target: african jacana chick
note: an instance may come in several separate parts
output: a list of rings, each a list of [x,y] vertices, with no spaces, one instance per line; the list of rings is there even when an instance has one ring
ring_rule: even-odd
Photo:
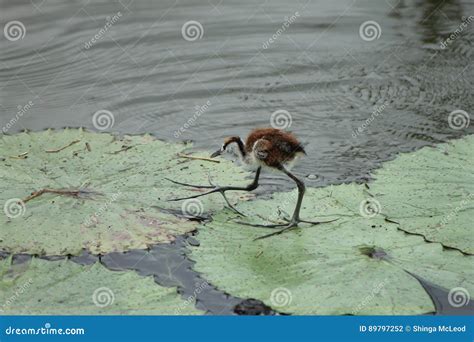
[[[231,205],[225,195],[225,191],[234,190],[251,191],[257,188],[261,169],[265,168],[279,171],[284,173],[296,183],[298,190],[298,196],[296,206],[291,219],[287,223],[266,225],[248,223],[238,221],[242,224],[254,226],[271,228],[282,227],[277,232],[260,237],[259,239],[282,233],[284,231],[297,226],[301,222],[314,224],[327,223],[308,221],[300,219],[300,211],[305,189],[304,182],[289,171],[293,163],[301,156],[306,154],[305,150],[293,134],[274,128],[260,128],[250,132],[244,143],[240,137],[236,136],[229,137],[225,139],[221,149],[213,153],[210,157],[216,157],[226,151],[230,146],[235,145],[236,147],[235,151],[244,165],[248,166],[256,171],[255,177],[252,183],[245,187],[225,186],[221,187],[216,185],[206,186],[194,185],[172,181],[177,184],[199,188],[206,188],[213,189],[204,193],[188,197],[175,199],[173,200],[181,200],[199,197],[216,192],[220,192],[223,196],[229,207],[241,215],[243,215]]]
[[[306,154],[302,146],[292,133],[273,128],[263,128],[259,129],[254,129],[249,135],[244,143],[239,136],[235,136],[229,137],[225,139],[221,149],[212,154],[211,157],[215,157],[226,151],[228,147],[235,144],[236,148],[235,151],[244,166],[245,165],[255,170],[261,167],[275,169],[279,170],[280,166],[290,169],[296,159]]]

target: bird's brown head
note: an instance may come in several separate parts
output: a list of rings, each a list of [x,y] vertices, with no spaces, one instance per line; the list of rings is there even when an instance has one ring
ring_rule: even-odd
[[[237,143],[239,145],[239,149],[242,142],[239,136],[232,136],[224,139],[224,142],[221,148],[217,151],[212,154],[211,153],[211,158],[217,157],[218,156],[225,152],[228,146],[233,143]]]

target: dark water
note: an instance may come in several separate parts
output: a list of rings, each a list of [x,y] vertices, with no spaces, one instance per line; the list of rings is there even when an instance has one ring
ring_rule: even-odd
[[[93,115],[99,110],[108,110],[113,114],[114,124],[105,131],[121,133],[151,132],[158,137],[169,141],[194,140],[197,147],[212,150],[221,145],[222,138],[229,135],[245,135],[254,127],[271,125],[272,112],[284,110],[291,116],[291,129],[306,145],[308,155],[295,169],[311,187],[366,179],[370,171],[399,152],[412,150],[474,132],[473,124],[456,129],[449,126],[448,117],[453,110],[472,112],[474,101],[474,22],[467,24],[460,35],[443,49],[440,44],[474,12],[474,1],[405,1],[401,0],[345,1],[163,1],[94,1],[0,0],[1,26],[12,20],[20,21],[26,30],[24,38],[12,42],[2,35],[0,43],[0,127],[9,134],[25,129],[40,130],[48,127],[83,126],[94,130]],[[199,304],[216,314],[219,306],[234,305],[240,300],[210,289]],[[178,268],[172,268],[170,284],[178,284],[185,295],[196,279],[192,272],[183,277]],[[191,42],[183,38],[182,27],[187,21],[197,21],[203,26],[202,38]],[[368,42],[361,38],[359,28],[365,21],[376,21],[380,27],[380,38]],[[266,190],[287,188],[288,181],[277,175],[265,175],[263,183]],[[117,259],[118,267],[124,267],[141,252],[131,252],[124,257],[106,256],[103,260]],[[185,264],[189,264],[184,245],[173,244],[174,253],[181,253]],[[194,119],[182,134],[175,133],[190,120]],[[109,29],[101,33],[107,21],[113,23]],[[284,22],[291,23],[281,33]],[[12,122],[21,110],[23,115]]]
[[[132,270],[143,276],[153,276],[156,283],[162,286],[170,286],[177,287],[180,294],[185,298],[192,298],[196,300],[196,307],[212,315],[270,315],[285,314],[273,310],[257,299],[244,299],[235,297],[220,290],[208,282],[193,270],[193,263],[188,257],[186,247],[195,244],[195,239],[189,235],[185,237],[180,237],[174,242],[170,244],[158,244],[147,250],[132,250],[126,253],[110,253],[104,256],[96,256],[84,251],[82,255],[67,257],[72,261],[82,265],[88,265],[99,262],[109,269],[119,271]],[[432,299],[436,310],[434,314],[443,315],[472,315],[474,308],[474,301],[470,300],[465,306],[454,308],[448,301],[448,291],[414,274],[408,273],[417,279]],[[31,256],[24,254],[17,254],[12,257],[12,264],[30,262]],[[43,258],[47,260],[55,260],[64,259],[64,256],[48,256]],[[389,260],[390,256],[383,253],[371,257]],[[8,254],[0,254],[0,258],[8,257]],[[197,287],[200,291],[196,292]]]

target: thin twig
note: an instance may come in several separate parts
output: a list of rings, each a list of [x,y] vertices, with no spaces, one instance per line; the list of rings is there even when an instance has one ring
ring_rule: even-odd
[[[32,193],[24,199],[22,201],[25,203],[35,198],[44,194],[45,193],[52,193],[62,195],[78,196],[80,192],[80,190],[76,190],[58,189],[51,189],[45,188],[40,190],[39,190]]]
[[[11,156],[8,158],[17,159],[26,159],[27,157],[28,151],[23,153],[22,153],[16,156]]]
[[[212,158],[203,157],[199,157],[190,155],[188,155],[181,153],[177,153],[178,157],[191,159],[196,160],[200,160],[212,162],[216,163],[220,163],[220,161]]]
[[[81,141],[79,140],[75,140],[73,141],[67,145],[62,147],[58,149],[45,150],[46,153],[56,153],[61,151]]]
[[[134,147],[135,146],[123,146],[121,149],[113,152],[106,152],[109,154],[117,154],[121,152],[126,151]]]

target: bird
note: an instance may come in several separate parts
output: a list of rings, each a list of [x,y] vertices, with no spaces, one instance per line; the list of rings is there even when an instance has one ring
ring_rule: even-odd
[[[300,212],[302,203],[306,188],[304,182],[296,176],[290,171],[296,161],[301,157],[306,155],[305,149],[293,133],[276,128],[257,128],[252,130],[244,141],[238,136],[231,136],[224,139],[224,142],[219,150],[211,154],[210,158],[215,158],[230,150],[234,151],[243,165],[250,169],[255,171],[255,175],[254,179],[251,183],[243,187],[231,186],[220,186],[216,185],[209,179],[210,185],[195,185],[176,181],[166,178],[170,181],[176,184],[196,188],[206,188],[210,190],[200,194],[186,197],[171,199],[171,201],[177,201],[195,198],[218,192],[221,193],[230,209],[242,216],[246,216],[239,211],[230,203],[225,194],[226,191],[251,191],[256,189],[259,185],[259,178],[262,169],[277,171],[285,174],[296,183],[298,194],[296,205],[293,213],[290,219],[285,219],[286,223],[276,224],[257,224],[241,221],[237,221],[238,223],[255,227],[274,228],[279,228],[276,232],[258,237],[256,240],[265,238],[282,233],[290,229],[297,227],[301,222],[315,225],[334,221],[334,220],[322,222],[304,220],[300,218]]]

